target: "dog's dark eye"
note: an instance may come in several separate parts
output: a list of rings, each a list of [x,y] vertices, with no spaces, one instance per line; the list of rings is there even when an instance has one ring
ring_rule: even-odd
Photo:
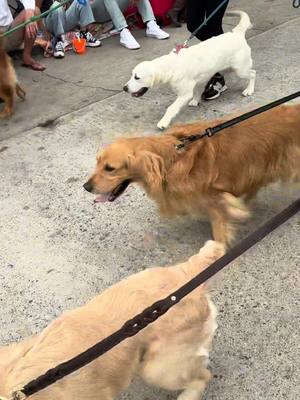
[[[111,172],[115,170],[116,169],[108,164],[106,164],[104,168],[105,171],[107,172]]]
[[[137,80],[139,80],[141,78],[139,77],[135,74],[134,78]]]

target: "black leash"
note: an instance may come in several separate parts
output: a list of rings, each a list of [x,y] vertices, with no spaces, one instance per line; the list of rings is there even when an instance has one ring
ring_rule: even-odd
[[[113,348],[126,339],[135,335],[165,313],[187,295],[205,282],[250,248],[260,241],[271,232],[284,223],[299,212],[300,208],[300,198],[277,215],[268,221],[254,232],[248,236],[235,246],[226,254],[173,293],[162,300],[158,301],[130,320],[125,323],[122,328],[110,335],[82,353],[50,370],[36,379],[31,381],[20,390],[13,393],[12,400],[21,400],[46,388],[52,384],[85,366]]]
[[[177,150],[184,148],[189,144],[201,139],[205,137],[211,137],[220,131],[227,128],[237,124],[247,119],[269,110],[291,100],[296,98],[300,96],[300,91],[299,91],[292,94],[272,102],[256,109],[241,115],[218,125],[214,127],[210,127],[206,129],[203,133],[187,136],[179,139],[181,143],[175,146]]]

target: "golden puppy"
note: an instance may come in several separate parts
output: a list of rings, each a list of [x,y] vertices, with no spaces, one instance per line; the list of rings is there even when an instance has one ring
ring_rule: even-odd
[[[207,368],[209,351],[216,326],[216,310],[207,293],[205,285],[195,290],[154,323],[150,325],[138,334],[122,343],[84,368],[33,396],[33,400],[55,399],[60,400],[83,399],[110,400],[126,389],[135,375],[139,375],[149,384],[169,390],[184,390],[179,399],[199,399],[211,375]],[[13,390],[22,388],[26,383],[60,363],[69,359],[88,348],[115,331],[126,321],[156,301],[170,294],[224,254],[224,245],[209,240],[198,254],[192,257],[186,262],[171,267],[146,269],[116,284],[80,308],[68,312],[52,323],[38,336],[0,349],[0,396],[9,397]]]
[[[13,110],[14,97],[15,93],[24,101],[26,93],[20,86],[17,80],[16,74],[10,58],[5,51],[3,46],[3,42],[0,37],[0,97],[4,102],[4,109],[0,113],[0,118],[4,118],[9,116],[12,114]]]
[[[210,217],[214,239],[228,245],[234,237],[235,223],[250,215],[243,201],[248,200],[255,195],[260,188],[277,181],[300,181],[300,105],[279,107],[254,117],[221,132],[212,138],[206,138],[189,145],[187,150],[179,152],[175,149],[178,139],[193,134],[202,132],[208,127],[216,125],[225,120],[202,121],[169,129],[166,134],[159,136],[120,139],[97,154],[97,165],[95,171],[83,187],[87,190],[98,195],[95,202],[114,201],[132,181],[139,183],[158,204],[162,215],[172,216],[188,214],[198,216],[204,213]]]

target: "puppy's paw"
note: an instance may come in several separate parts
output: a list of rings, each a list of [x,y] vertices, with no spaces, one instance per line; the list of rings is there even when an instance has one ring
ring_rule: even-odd
[[[158,129],[162,130],[166,129],[169,125],[169,122],[166,120],[162,119],[158,122],[157,127]]]
[[[254,90],[250,88],[246,88],[242,93],[245,97],[253,95],[254,91]]]
[[[189,103],[188,105],[191,107],[198,107],[199,105],[199,101],[196,99],[192,99]]]

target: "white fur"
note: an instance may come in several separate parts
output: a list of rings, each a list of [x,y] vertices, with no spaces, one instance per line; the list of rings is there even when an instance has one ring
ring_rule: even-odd
[[[157,58],[151,61],[142,62],[135,67],[132,73],[132,77],[128,82],[125,87],[129,93],[136,94],[143,88],[151,88],[158,85],[169,84],[174,92],[178,95],[174,103],[170,105],[162,119],[158,122],[157,127],[161,129],[167,128],[172,120],[181,110],[185,105],[197,106],[201,97],[201,86],[206,83],[215,73],[229,68],[234,70],[238,77],[249,80],[246,88],[243,92],[244,96],[252,95],[254,90],[256,71],[252,69],[253,62],[251,56],[251,50],[245,39],[245,32],[252,26],[248,15],[242,11],[231,11],[228,15],[240,15],[241,18],[239,23],[232,31],[210,39],[188,48],[181,49],[179,53],[172,52],[167,55]]]

